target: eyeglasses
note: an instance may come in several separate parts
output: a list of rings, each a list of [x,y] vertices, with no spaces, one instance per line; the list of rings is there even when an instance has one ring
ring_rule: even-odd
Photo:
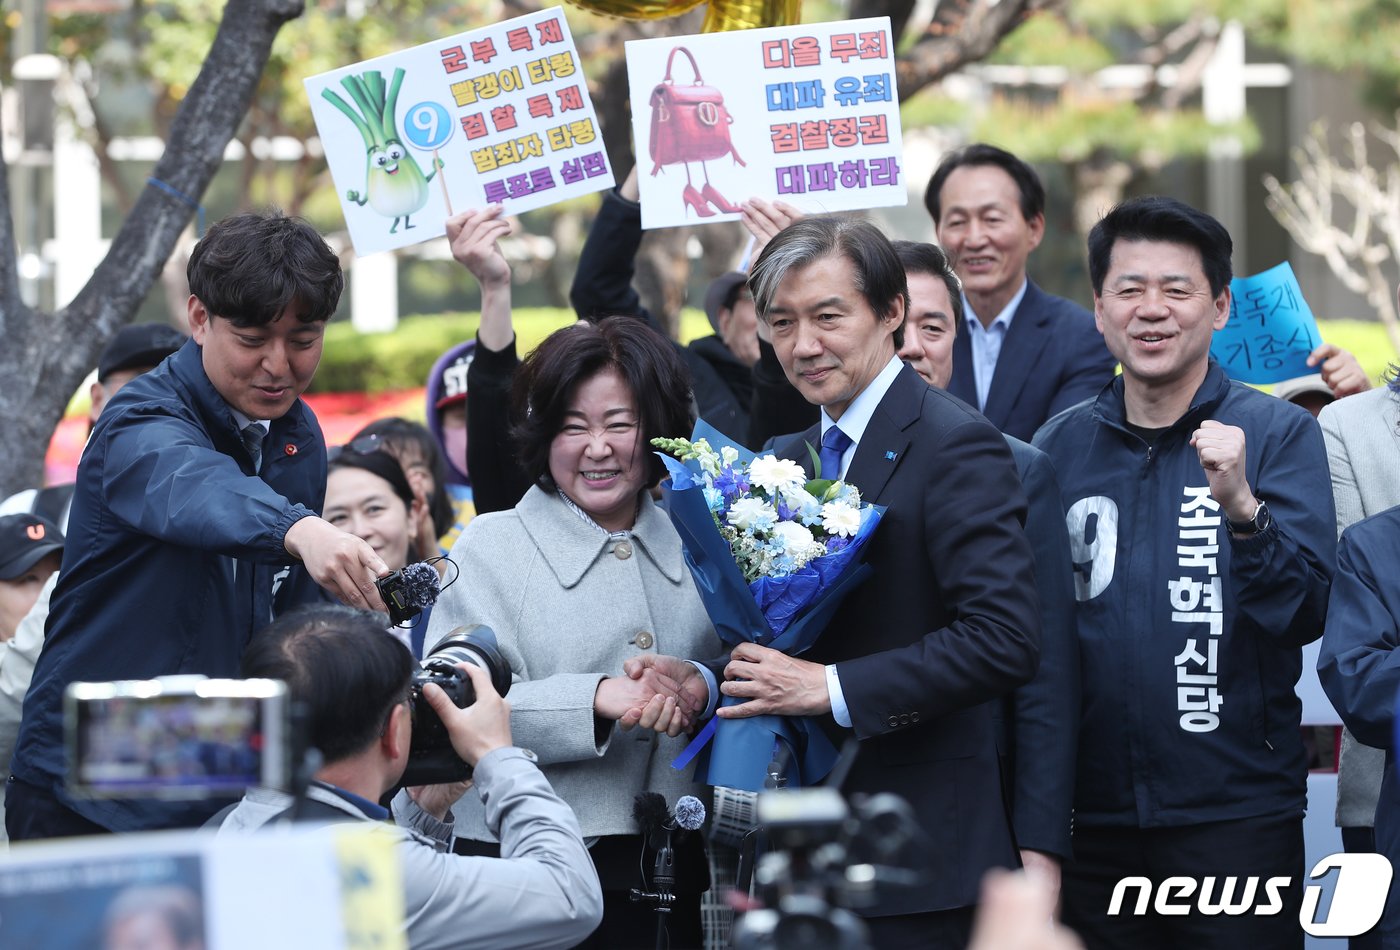
[[[378,451],[389,451],[388,444],[376,434],[358,436],[345,445],[335,446],[328,449],[328,462],[333,462],[342,455],[348,453],[363,455],[373,454]]]

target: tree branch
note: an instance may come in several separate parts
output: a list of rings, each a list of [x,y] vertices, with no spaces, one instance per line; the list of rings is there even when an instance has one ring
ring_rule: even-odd
[[[940,0],[936,14],[924,34],[895,64],[900,99],[911,96],[967,64],[984,58],[1032,13],[1058,7],[1062,0]]]

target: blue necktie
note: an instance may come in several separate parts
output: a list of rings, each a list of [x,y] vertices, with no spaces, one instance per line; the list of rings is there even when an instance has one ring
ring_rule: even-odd
[[[836,480],[841,478],[841,466],[844,453],[854,441],[836,425],[831,425],[823,435],[819,455],[821,470],[819,478]]]

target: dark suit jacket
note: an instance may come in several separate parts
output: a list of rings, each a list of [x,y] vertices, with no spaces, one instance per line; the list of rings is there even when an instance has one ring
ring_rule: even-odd
[[[1043,451],[1006,435],[1029,504],[1024,531],[1032,549],[1041,608],[1041,663],[1035,678],[1004,699],[1004,717],[998,731],[1006,764],[1005,778],[1010,784],[1017,847],[1051,853],[1065,861],[1071,857],[1071,826],[1077,746],[1080,693],[1079,662],[1071,556],[1062,495],[1052,462]]]
[[[904,367],[878,406],[854,454],[846,476],[869,501],[889,507],[865,552],[876,572],[850,594],[805,660],[836,665],[854,730],[844,730],[825,717],[838,746],[853,733],[861,740],[858,757],[843,789],[849,793],[893,792],[910,802],[927,838],[904,856],[927,876],[925,883],[911,889],[880,889],[877,905],[862,912],[872,916],[918,913],[974,905],[982,873],[992,866],[1016,867],[1017,858],[1000,776],[993,714],[1002,696],[1034,676],[1039,658],[1040,616],[1031,551],[1022,528],[1027,505],[1004,438],[980,416]],[[810,465],[805,442],[819,443],[818,427],[781,446],[779,454]]]
[[[1089,311],[1070,301],[1042,291],[1030,281],[1001,347],[983,415],[1003,432],[1029,443],[1037,429],[1054,414],[1096,395],[1112,379],[1116,362],[1108,351]],[[954,344],[954,371],[947,390],[976,408],[976,381],[972,361],[970,334],[960,326]]]

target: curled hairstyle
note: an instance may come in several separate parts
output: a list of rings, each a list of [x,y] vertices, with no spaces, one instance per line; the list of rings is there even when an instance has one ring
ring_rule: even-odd
[[[1174,198],[1159,196],[1143,196],[1120,202],[1092,228],[1088,238],[1088,267],[1095,296],[1101,296],[1114,245],[1119,241],[1150,241],[1185,245],[1197,249],[1213,297],[1219,297],[1232,278],[1231,258],[1233,245],[1227,230],[1213,217]]]
[[[330,320],[337,307],[345,283],[338,258],[315,229],[304,220],[273,211],[234,214],[215,223],[195,246],[186,269],[190,290],[211,315],[222,317],[239,327],[262,327],[276,320],[290,305],[295,307],[295,317],[304,324]]]
[[[951,312],[955,332],[963,324],[964,310],[961,294],[962,285],[954,270],[947,254],[939,246],[929,243],[898,240],[891,243],[907,275],[923,274],[941,280],[946,286],[950,300]]]
[[[749,284],[759,317],[767,323],[776,293],[790,272],[805,268],[824,258],[839,255],[850,262],[855,272],[856,288],[879,319],[892,315],[894,298],[902,298],[906,314],[909,302],[905,269],[890,242],[879,229],[865,221],[847,216],[827,215],[800,219],[783,230],[768,243],[750,270]],[[895,328],[894,341],[896,348],[903,346],[903,326]]]
[[[394,707],[407,698],[414,664],[410,651],[385,629],[384,615],[330,603],[301,606],[281,616],[253,637],[242,658],[242,673],[245,678],[269,678],[286,682],[291,700],[305,708],[308,743],[321,751],[325,764],[334,764],[364,751],[383,733]]]
[[[372,421],[351,438],[352,443],[364,436],[377,436],[391,453],[400,458],[415,451],[430,470],[434,483],[434,492],[428,500],[429,512],[433,520],[435,536],[442,537],[454,526],[455,514],[446,487],[448,478],[444,459],[436,440],[424,425],[400,417],[387,417]],[[407,473],[407,465],[402,468]]]
[[[558,489],[549,470],[550,446],[563,427],[565,414],[579,385],[606,370],[615,370],[628,387],[637,405],[641,449],[645,458],[648,486],[655,486],[665,475],[665,467],[650,450],[651,438],[688,436],[694,423],[690,375],[674,344],[633,316],[611,316],[595,323],[581,322],[554,332],[526,358],[514,378],[512,400],[512,436],[520,465],[534,483],[552,494]]]
[[[1009,175],[1016,184],[1020,197],[1019,205],[1024,219],[1028,222],[1043,214],[1046,200],[1044,187],[1038,175],[1030,165],[1010,152],[984,143],[976,143],[954,151],[945,156],[930,179],[924,197],[924,202],[935,224],[939,224],[942,207],[941,190],[951,173],[961,167],[990,166],[1000,168]]]

